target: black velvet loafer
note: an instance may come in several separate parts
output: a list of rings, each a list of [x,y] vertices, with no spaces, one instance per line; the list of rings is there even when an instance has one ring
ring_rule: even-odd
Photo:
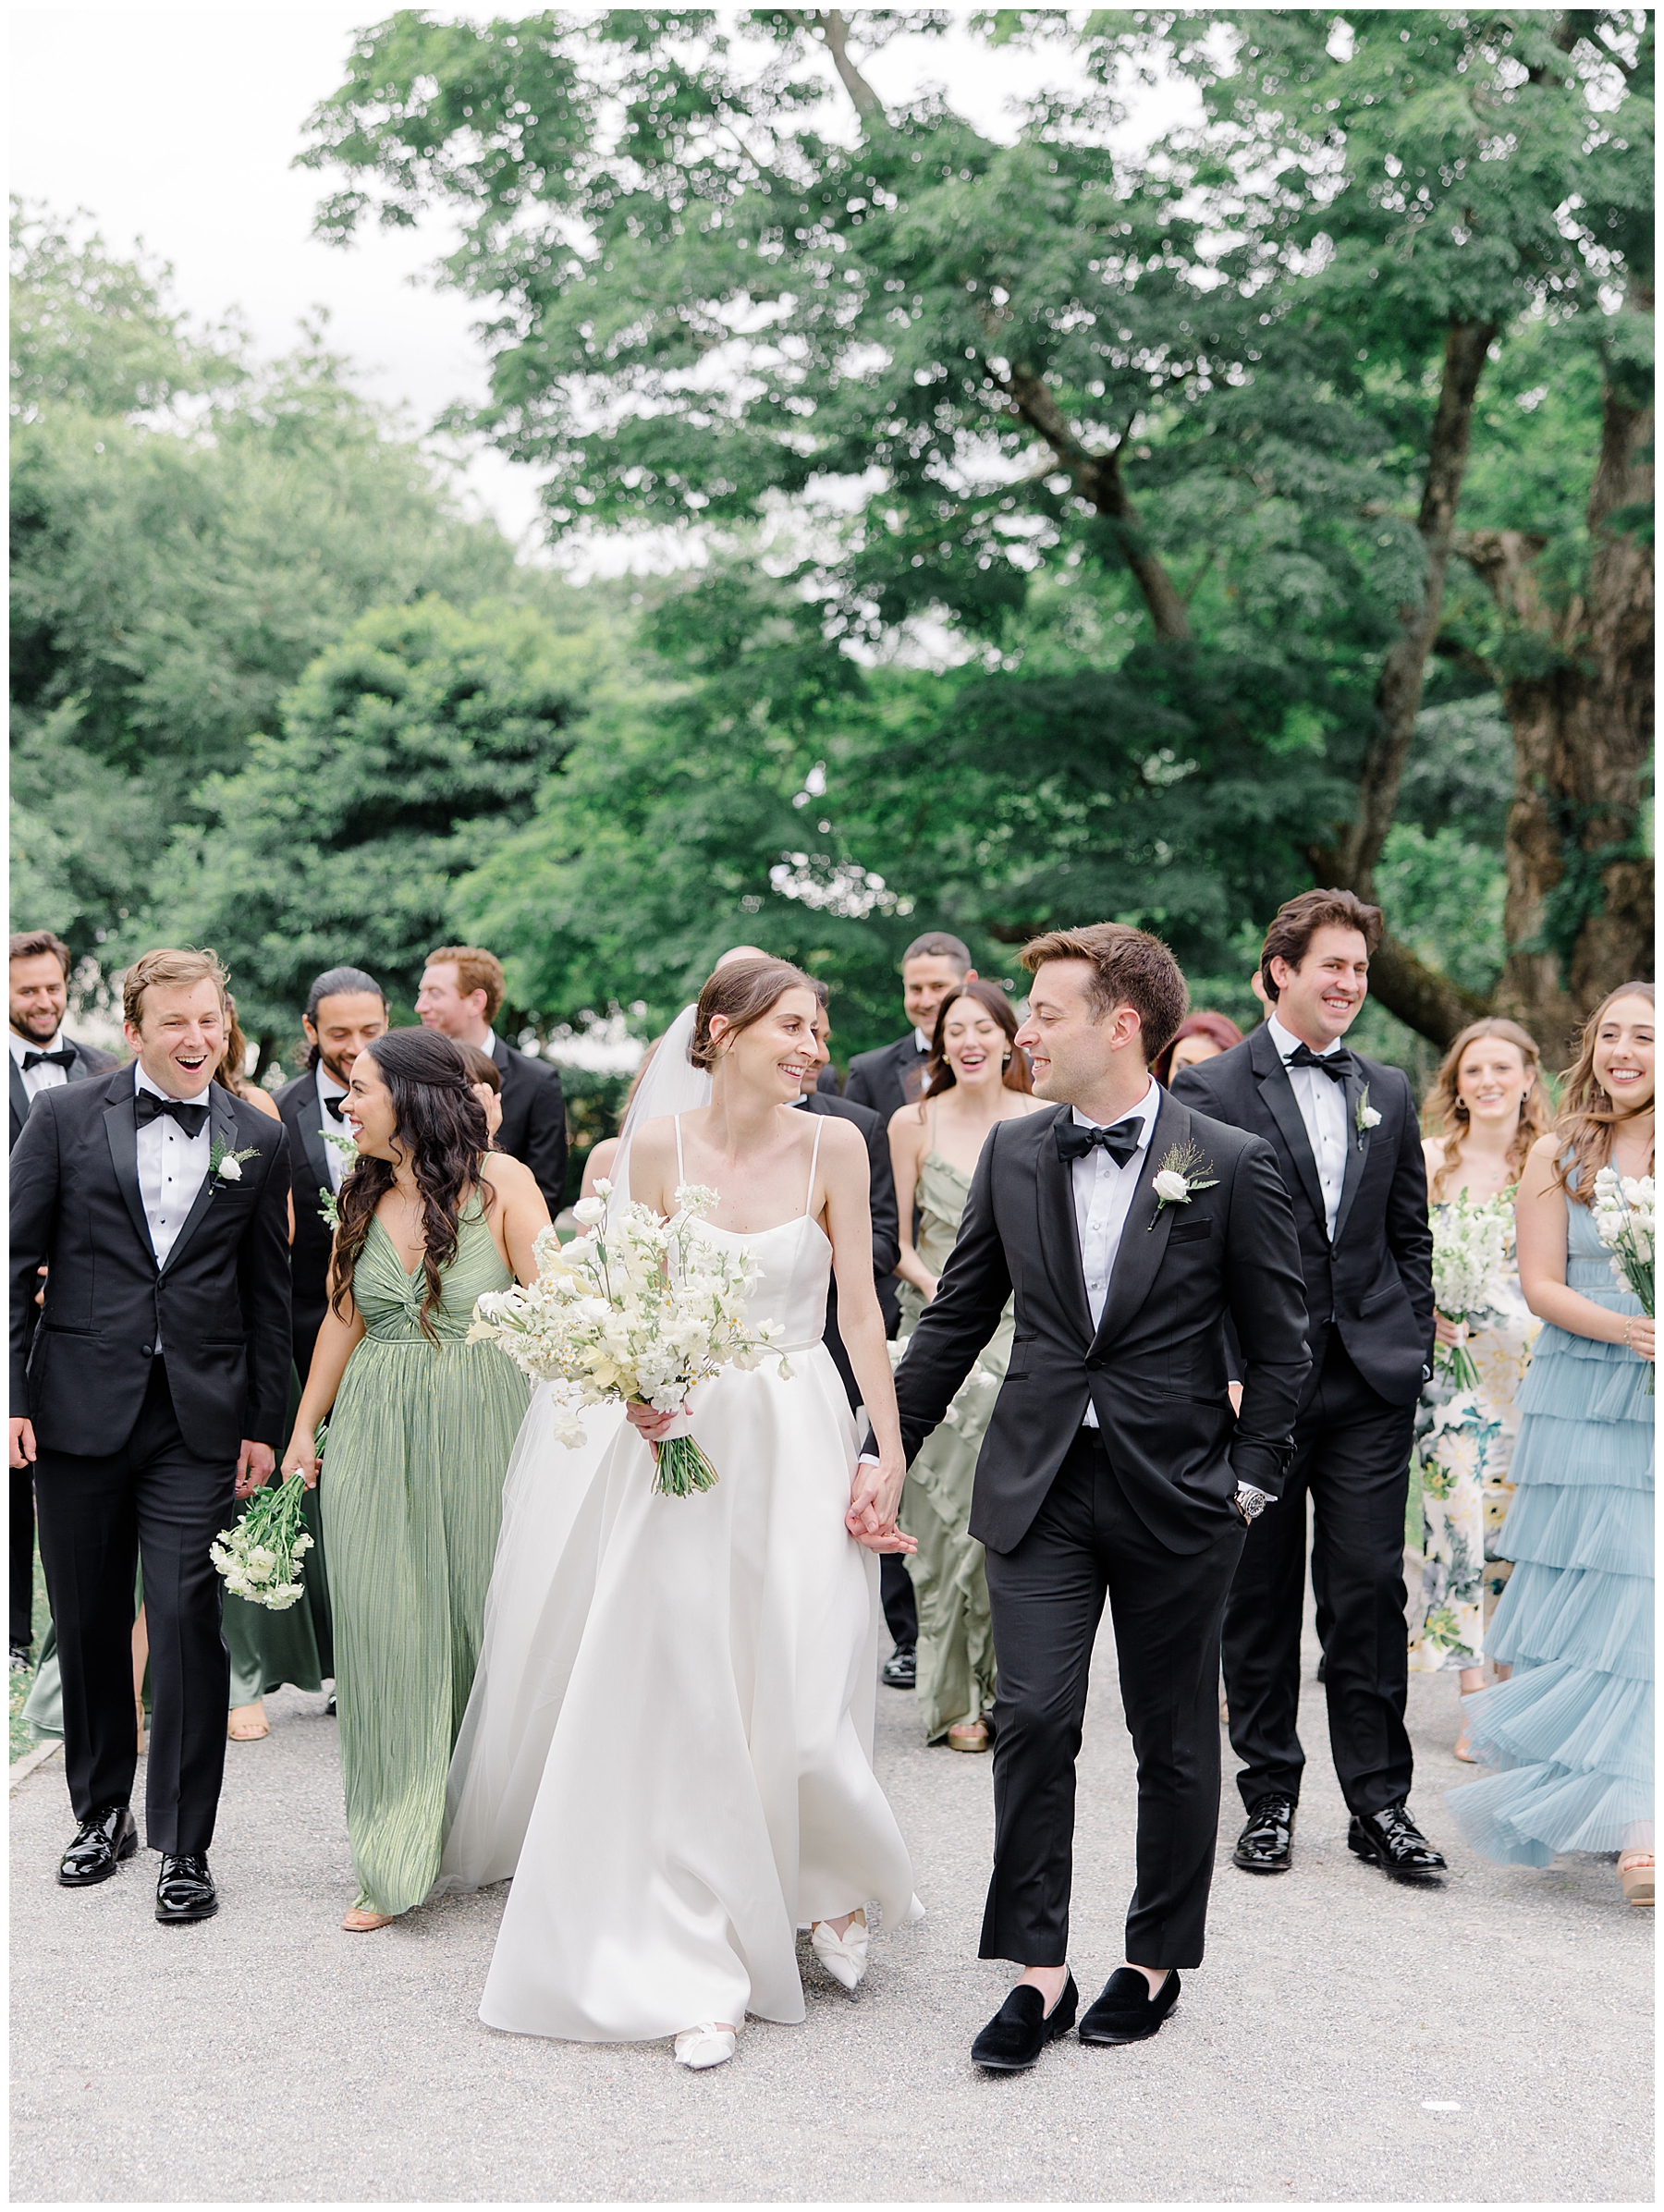
[[[80,1823],[74,1839],[62,1857],[57,1876],[58,1884],[68,1887],[90,1887],[110,1878],[119,1864],[134,1856],[139,1845],[135,1818],[126,1804],[100,1808]]]
[[[1032,2069],[1046,2046],[1067,2033],[1075,2023],[1079,1995],[1071,1974],[1050,2014],[1046,2013],[1043,1994],[1030,1984],[1014,1986],[999,2011],[974,2040],[972,2050],[973,2062],[988,2071],[1012,2072]]]
[[[155,1917],[162,1925],[180,1925],[201,1921],[213,1916],[218,1910],[217,1894],[204,1853],[164,1855],[157,1886]]]
[[[1155,2035],[1177,2005],[1181,1985],[1178,1970],[1169,1970],[1159,1990],[1152,1998],[1144,1974],[1135,1968],[1122,1967],[1110,1975],[1102,1993],[1083,2017],[1077,2033],[1082,2042],[1117,2045],[1144,2040]]]

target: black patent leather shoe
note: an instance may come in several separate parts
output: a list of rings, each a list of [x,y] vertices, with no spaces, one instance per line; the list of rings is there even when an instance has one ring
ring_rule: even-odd
[[[1144,2040],[1155,2035],[1177,2005],[1181,1986],[1178,1970],[1169,1970],[1159,1990],[1152,1998],[1144,1974],[1134,1968],[1121,1967],[1110,1976],[1099,1997],[1082,2017],[1077,2034],[1081,2042],[1117,2045]]]
[[[180,1925],[205,1920],[218,1912],[218,1898],[204,1853],[164,1854],[157,1888],[155,1919],[163,1925]]]
[[[1051,2013],[1046,2013],[1043,1994],[1030,1984],[1014,1986],[999,2011],[973,2042],[972,2061],[987,2071],[1017,2072],[1033,2067],[1046,2045],[1066,2034],[1075,2023],[1078,2007],[1078,1991],[1071,1973]]]
[[[1360,1856],[1370,1860],[1393,1878],[1412,1882],[1434,1881],[1448,1870],[1445,1859],[1426,1841],[1409,1815],[1403,1800],[1367,1816],[1352,1815],[1348,1837],[1349,1847]]]
[[[895,1689],[911,1691],[916,1689],[916,1652],[913,1647],[897,1648],[882,1667],[881,1679],[886,1685]]]
[[[119,1864],[134,1856],[139,1845],[135,1818],[127,1805],[100,1808],[82,1821],[60,1863],[56,1881],[66,1887],[90,1887],[110,1878]]]
[[[1262,1874],[1275,1874],[1289,1870],[1291,1864],[1291,1839],[1296,1813],[1295,1801],[1279,1793],[1266,1793],[1255,1801],[1249,1812],[1248,1819],[1237,1839],[1232,1855],[1233,1863],[1243,1870]]]

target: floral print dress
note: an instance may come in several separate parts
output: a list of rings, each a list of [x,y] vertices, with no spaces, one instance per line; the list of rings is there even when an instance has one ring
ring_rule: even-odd
[[[1511,1571],[1511,1563],[1496,1555],[1496,1544],[1514,1492],[1509,1473],[1520,1421],[1517,1399],[1541,1324],[1525,1304],[1516,1273],[1499,1280],[1488,1311],[1471,1324],[1466,1346],[1480,1377],[1477,1387],[1458,1388],[1438,1365],[1423,1392],[1416,1421],[1415,1448],[1421,1474],[1424,1538],[1420,1593],[1412,1615],[1409,1666],[1417,1672],[1478,1667],[1482,1662],[1485,1631]]]

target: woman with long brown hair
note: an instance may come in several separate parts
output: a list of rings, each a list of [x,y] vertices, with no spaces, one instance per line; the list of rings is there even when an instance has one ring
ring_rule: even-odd
[[[487,1121],[460,1048],[440,1032],[396,1029],[373,1040],[354,1064],[343,1113],[358,1142],[358,1158],[340,1186],[330,1299],[283,1467],[318,1482],[317,1425],[329,1419],[323,1492],[347,1817],[359,1895],[341,1925],[353,1933],[375,1929],[421,1902],[438,1874],[447,1769],[472,1683],[500,1519],[503,1479],[528,1399],[527,1383],[496,1345],[466,1341],[478,1296],[534,1277],[533,1241],[549,1215],[531,1170],[490,1148]]]
[[[1484,1687],[1484,1631],[1511,1570],[1494,1548],[1513,1492],[1508,1474],[1520,1419],[1516,1401],[1538,1328],[1512,1269],[1496,1286],[1486,1314],[1462,1325],[1438,1314],[1435,1326],[1441,1345],[1464,1344],[1479,1380],[1461,1388],[1439,1368],[1424,1389],[1417,1422],[1424,1540],[1421,1590],[1413,1617],[1409,1665],[1415,1671],[1458,1670],[1464,1696]],[[1493,1017],[1468,1025],[1451,1045],[1423,1103],[1424,1155],[1435,1219],[1464,1199],[1471,1204],[1499,1204],[1518,1184],[1531,1146],[1551,1125],[1552,1108],[1541,1077],[1539,1048],[1519,1023]],[[1465,1730],[1454,1748],[1458,1759],[1470,1760]]]
[[[1013,1322],[1010,1305],[956,1399],[949,1418],[931,1435],[908,1472],[900,1523],[919,1546],[906,1563],[913,1581],[919,1618],[916,1689],[927,1741],[971,1754],[990,1749],[995,1666],[983,1546],[967,1534],[972,1487],[980,1443],[1010,1356]],[[973,1175],[988,1132],[998,1122],[1038,1111],[1025,1056],[1015,1042],[1018,1017],[1002,991],[992,983],[973,979],[950,993],[937,1010],[923,1098],[891,1117],[889,1137],[900,1226],[899,1356],[936,1288],[958,1236]]]
[[[1586,1025],[1555,1130],[1531,1146],[1516,1201],[1517,1249],[1523,1294],[1544,1324],[1521,1395],[1522,1424],[1511,1467],[1517,1492],[1497,1548],[1515,1563],[1487,1638],[1491,1656],[1512,1667],[1511,1678],[1466,1700],[1475,1755],[1499,1770],[1451,1794],[1450,1806],[1475,1848],[1498,1860],[1545,1867],[1558,1851],[1618,1851],[1621,1888],[1630,1904],[1653,1904],[1653,1399],[1646,1390],[1655,1354],[1654,1322],[1614,1277],[1591,1211],[1597,1175],[1609,1165],[1627,1179],[1654,1174],[1654,986],[1633,982],[1610,994]]]

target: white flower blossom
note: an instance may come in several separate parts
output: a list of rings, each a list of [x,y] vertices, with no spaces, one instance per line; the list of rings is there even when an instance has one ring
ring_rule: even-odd
[[[234,1155],[228,1154],[218,1162],[217,1173],[220,1178],[227,1181],[237,1181],[242,1179],[243,1170],[239,1160]]]
[[[1189,1185],[1183,1174],[1168,1169],[1159,1172],[1154,1179],[1153,1188],[1157,1197],[1165,1204],[1190,1204]]]

